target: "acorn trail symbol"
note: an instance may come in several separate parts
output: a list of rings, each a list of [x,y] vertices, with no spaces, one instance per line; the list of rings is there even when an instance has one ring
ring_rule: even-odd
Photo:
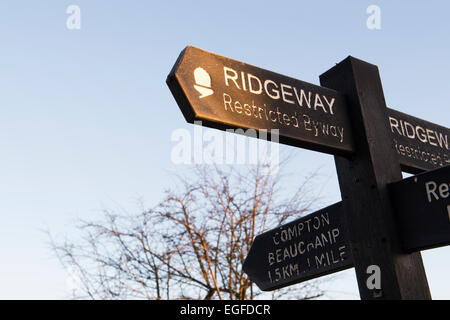
[[[211,89],[211,80],[210,76],[203,68],[199,67],[194,70],[194,75],[195,83],[194,88],[202,95],[198,98],[203,98],[207,96],[211,95],[215,92]]]

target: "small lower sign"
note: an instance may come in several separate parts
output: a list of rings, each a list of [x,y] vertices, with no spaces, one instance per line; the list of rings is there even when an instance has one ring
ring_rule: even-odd
[[[250,278],[262,290],[269,291],[349,268],[354,265],[343,222],[342,203],[337,203],[333,205],[264,233],[257,236],[245,260],[243,268]]]
[[[437,169],[405,179],[390,185],[391,198],[396,212],[396,216],[401,235],[402,240],[405,251],[409,252],[432,248],[450,244],[450,165],[442,168]]]

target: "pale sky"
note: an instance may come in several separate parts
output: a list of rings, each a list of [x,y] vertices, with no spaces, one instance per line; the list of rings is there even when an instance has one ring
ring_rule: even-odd
[[[140,199],[149,207],[160,201],[164,189],[171,186],[173,172],[183,172],[188,168],[171,162],[172,132],[180,127],[192,131],[192,125],[186,123],[165,82],[166,78],[182,49],[190,45],[311,83],[319,84],[319,75],[350,55],[379,66],[387,105],[392,108],[446,127],[450,126],[450,41],[449,3],[445,1],[197,1],[127,1],[51,0],[42,1],[2,0],[0,4],[0,217],[0,299],[62,299],[68,296],[67,273],[49,250],[44,228],[58,235],[70,237],[75,231],[72,223],[76,218],[97,219],[105,208],[138,212]],[[328,204],[341,200],[332,156],[316,152],[282,146],[296,155],[291,168],[301,175],[321,168],[316,184]],[[450,299],[450,277],[446,274],[450,263],[450,247],[445,247],[422,252],[432,296],[436,299]],[[337,279],[326,284],[331,298],[358,299],[354,270],[350,270],[332,276]],[[369,5],[378,5],[381,11],[381,29],[369,30],[366,25]],[[66,9],[71,5],[77,5],[81,11],[80,29],[68,29]]]

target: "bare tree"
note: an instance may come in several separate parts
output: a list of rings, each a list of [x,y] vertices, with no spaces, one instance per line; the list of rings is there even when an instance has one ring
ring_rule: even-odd
[[[104,218],[101,222],[80,221],[79,228],[83,238],[79,241],[51,241],[52,247],[63,266],[75,268],[80,288],[74,293],[75,298],[112,299],[252,299],[263,294],[249,279],[241,268],[255,236],[264,231],[307,213],[316,199],[307,197],[305,189],[311,178],[304,178],[303,182],[288,198],[280,188],[282,173],[270,173],[267,166],[260,164],[241,171],[231,167],[197,166],[188,177],[178,177],[178,190],[167,190],[164,200],[154,208],[135,215],[122,215],[108,211],[104,211]],[[289,298],[305,299],[318,297],[322,294],[315,282],[308,282],[272,292],[272,298]]]

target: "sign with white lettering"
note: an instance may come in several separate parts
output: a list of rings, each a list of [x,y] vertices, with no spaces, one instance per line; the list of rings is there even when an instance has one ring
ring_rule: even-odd
[[[395,148],[398,155],[403,171],[414,173],[433,169],[445,166],[450,164],[450,148],[449,141],[450,131],[448,128],[434,124],[429,122],[400,112],[392,109],[388,109],[389,125],[393,136]]]
[[[167,83],[188,123],[201,120],[204,125],[224,130],[238,128],[259,130],[265,129],[270,133],[274,129],[279,129],[279,142],[327,153],[344,155],[349,154],[354,150],[344,97],[336,91],[291,78],[244,63],[188,46],[180,55],[167,79]]]
[[[398,224],[400,231],[404,249],[409,252],[441,246],[450,244],[450,164],[448,166],[411,177],[392,184],[390,186],[391,198],[396,211]]]
[[[337,203],[333,205],[274,229],[256,236],[243,266],[244,270],[262,291],[272,290],[352,267],[353,261],[346,235],[342,214],[342,203]]]
[[[355,152],[345,98],[340,92],[285,76],[189,46],[181,54],[167,78],[167,83],[187,122],[201,121],[204,125],[223,130],[240,128],[244,129],[267,130],[268,135],[263,135],[262,138],[270,138],[270,133],[277,128],[280,143],[296,146],[336,155],[347,155]],[[444,166],[450,163],[449,129],[388,108],[389,124],[401,167],[405,172],[416,173]]]

